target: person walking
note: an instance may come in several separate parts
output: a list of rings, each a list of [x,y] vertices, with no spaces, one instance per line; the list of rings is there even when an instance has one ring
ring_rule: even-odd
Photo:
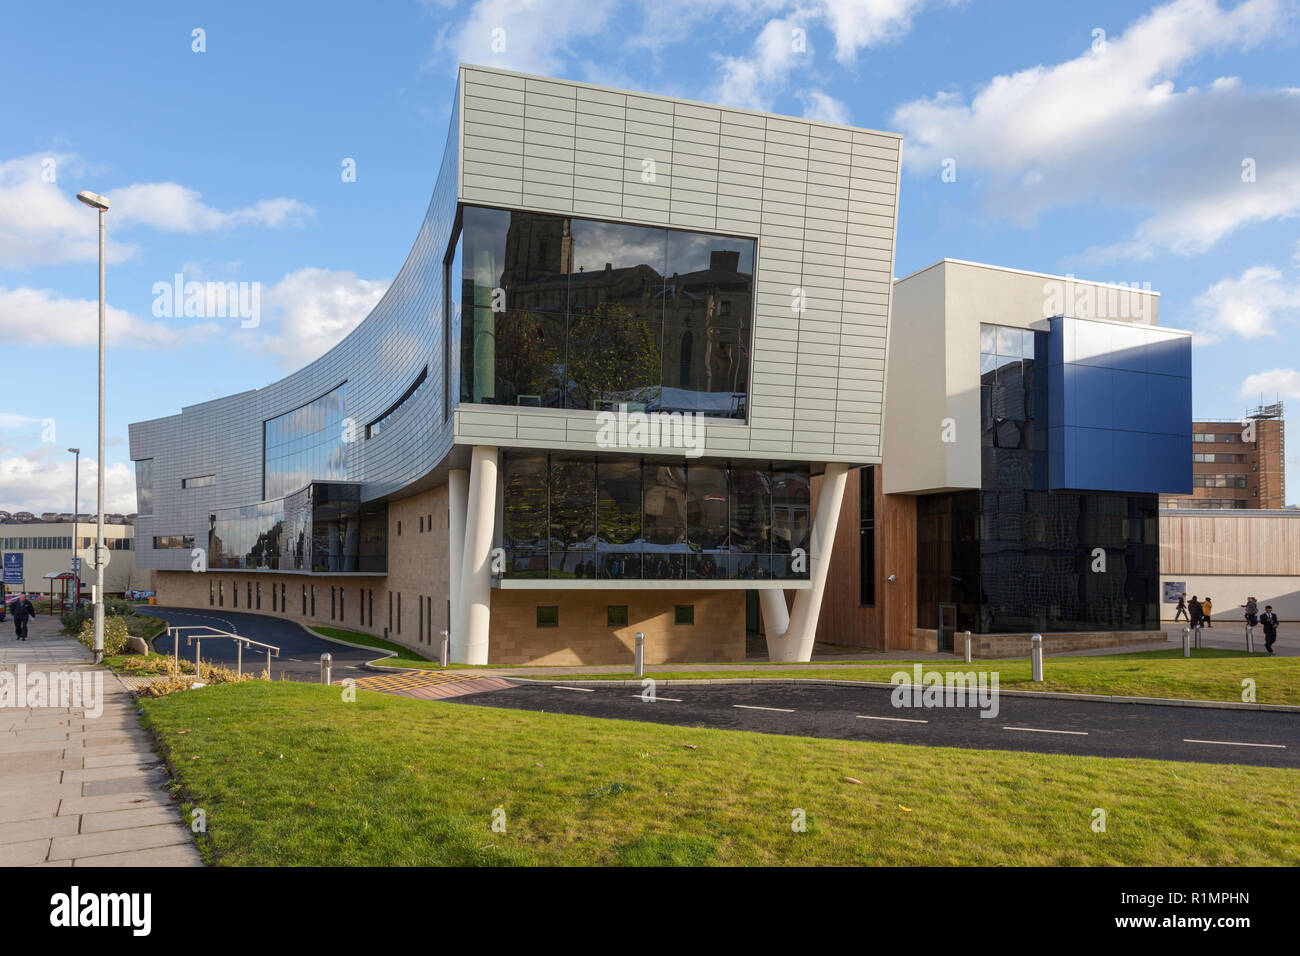
[[[16,640],[26,641],[28,632],[28,620],[36,614],[30,600],[23,594],[13,603],[12,610],[16,632]]]
[[[1264,629],[1266,652],[1272,656],[1274,653],[1273,646],[1277,637],[1277,630],[1279,622],[1277,615],[1273,611],[1271,605],[1266,605],[1264,613],[1260,619]]]
[[[1179,595],[1174,621],[1179,620],[1179,615],[1182,615],[1183,619],[1190,621],[1187,611],[1186,592]]]
[[[1202,605],[1202,611],[1206,627],[1212,628],[1212,600],[1208,595]]]
[[[1198,597],[1194,594],[1189,604],[1190,614],[1190,627],[1195,628],[1202,626],[1203,614],[1203,607]]]

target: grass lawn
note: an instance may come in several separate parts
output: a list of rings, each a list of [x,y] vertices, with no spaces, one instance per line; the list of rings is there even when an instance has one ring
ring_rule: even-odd
[[[398,667],[423,667],[438,666],[436,662],[432,662],[408,648],[370,635],[339,628],[312,626],[311,630],[325,637],[363,646],[394,652],[396,657],[376,658],[374,662],[383,665]]]
[[[1048,864],[1215,865],[1300,863],[1300,827],[1293,803],[1300,781],[1298,770],[964,750],[776,736],[484,708],[359,692],[354,703],[343,702],[338,687],[260,681],[207,687],[141,703],[185,791],[186,804],[206,811],[207,833],[199,845],[209,863],[232,865],[513,865],[664,864],[783,865]],[[1094,807],[1107,812],[1105,833],[1092,831]],[[506,832],[492,832],[492,813],[499,807],[505,813]],[[791,831],[795,809],[806,812],[807,832]]]
[[[1229,701],[1242,701],[1243,679],[1255,680],[1255,703],[1300,704],[1300,658],[1284,658],[1229,650],[1193,649],[1191,659],[1183,659],[1181,650],[1165,650],[1116,655],[1044,659],[1044,682],[1033,683],[1028,659],[978,662],[968,665],[958,660],[922,662],[926,671],[998,671],[1000,689]],[[840,662],[800,669],[762,664],[745,670],[674,671],[671,665],[646,669],[646,675],[658,679],[795,678],[889,682],[891,675],[900,670],[911,671],[912,662],[891,661],[878,663]],[[631,670],[604,674],[536,675],[536,679],[571,680],[632,679]]]

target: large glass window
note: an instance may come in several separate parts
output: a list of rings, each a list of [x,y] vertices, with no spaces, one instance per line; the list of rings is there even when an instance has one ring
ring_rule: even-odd
[[[346,479],[345,386],[341,385],[309,403],[264,423],[264,467],[263,498],[269,500],[281,498],[302,488],[312,480],[341,481]]]
[[[139,516],[152,516],[153,466],[153,459],[136,460],[136,482],[137,512]]]
[[[448,266],[461,303],[460,401],[474,403],[595,410],[626,404],[633,410],[699,412],[713,417],[744,418],[746,414],[754,263],[754,240],[533,213],[466,206],[462,211],[462,229]]]
[[[502,539],[507,555],[506,577],[637,579],[758,579],[807,576],[807,560],[792,568],[791,551],[808,546],[809,473],[806,467],[747,463],[735,464],[621,456],[543,455],[513,451],[502,454],[504,493]]]

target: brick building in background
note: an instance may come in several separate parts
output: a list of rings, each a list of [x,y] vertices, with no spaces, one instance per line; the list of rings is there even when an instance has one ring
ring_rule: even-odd
[[[1283,405],[1279,403],[1259,406],[1241,420],[1198,421],[1193,423],[1193,494],[1189,496],[1170,496],[1161,499],[1161,507],[1168,509],[1281,509],[1285,507],[1285,437]],[[1249,440],[1252,426],[1254,442]]]

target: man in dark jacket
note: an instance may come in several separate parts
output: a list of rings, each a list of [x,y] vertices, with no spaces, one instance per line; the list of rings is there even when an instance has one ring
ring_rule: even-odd
[[[17,640],[27,641],[28,625],[28,620],[35,615],[34,608],[26,596],[19,596],[14,602],[11,608],[16,628]]]
[[[1196,628],[1202,626],[1203,614],[1203,608],[1198,596],[1194,595],[1189,603],[1190,615],[1190,628]]]
[[[1260,621],[1264,629],[1266,651],[1270,654],[1274,654],[1273,647],[1277,637],[1277,630],[1279,622],[1277,615],[1273,611],[1271,605],[1266,605],[1264,614],[1260,616]]]

